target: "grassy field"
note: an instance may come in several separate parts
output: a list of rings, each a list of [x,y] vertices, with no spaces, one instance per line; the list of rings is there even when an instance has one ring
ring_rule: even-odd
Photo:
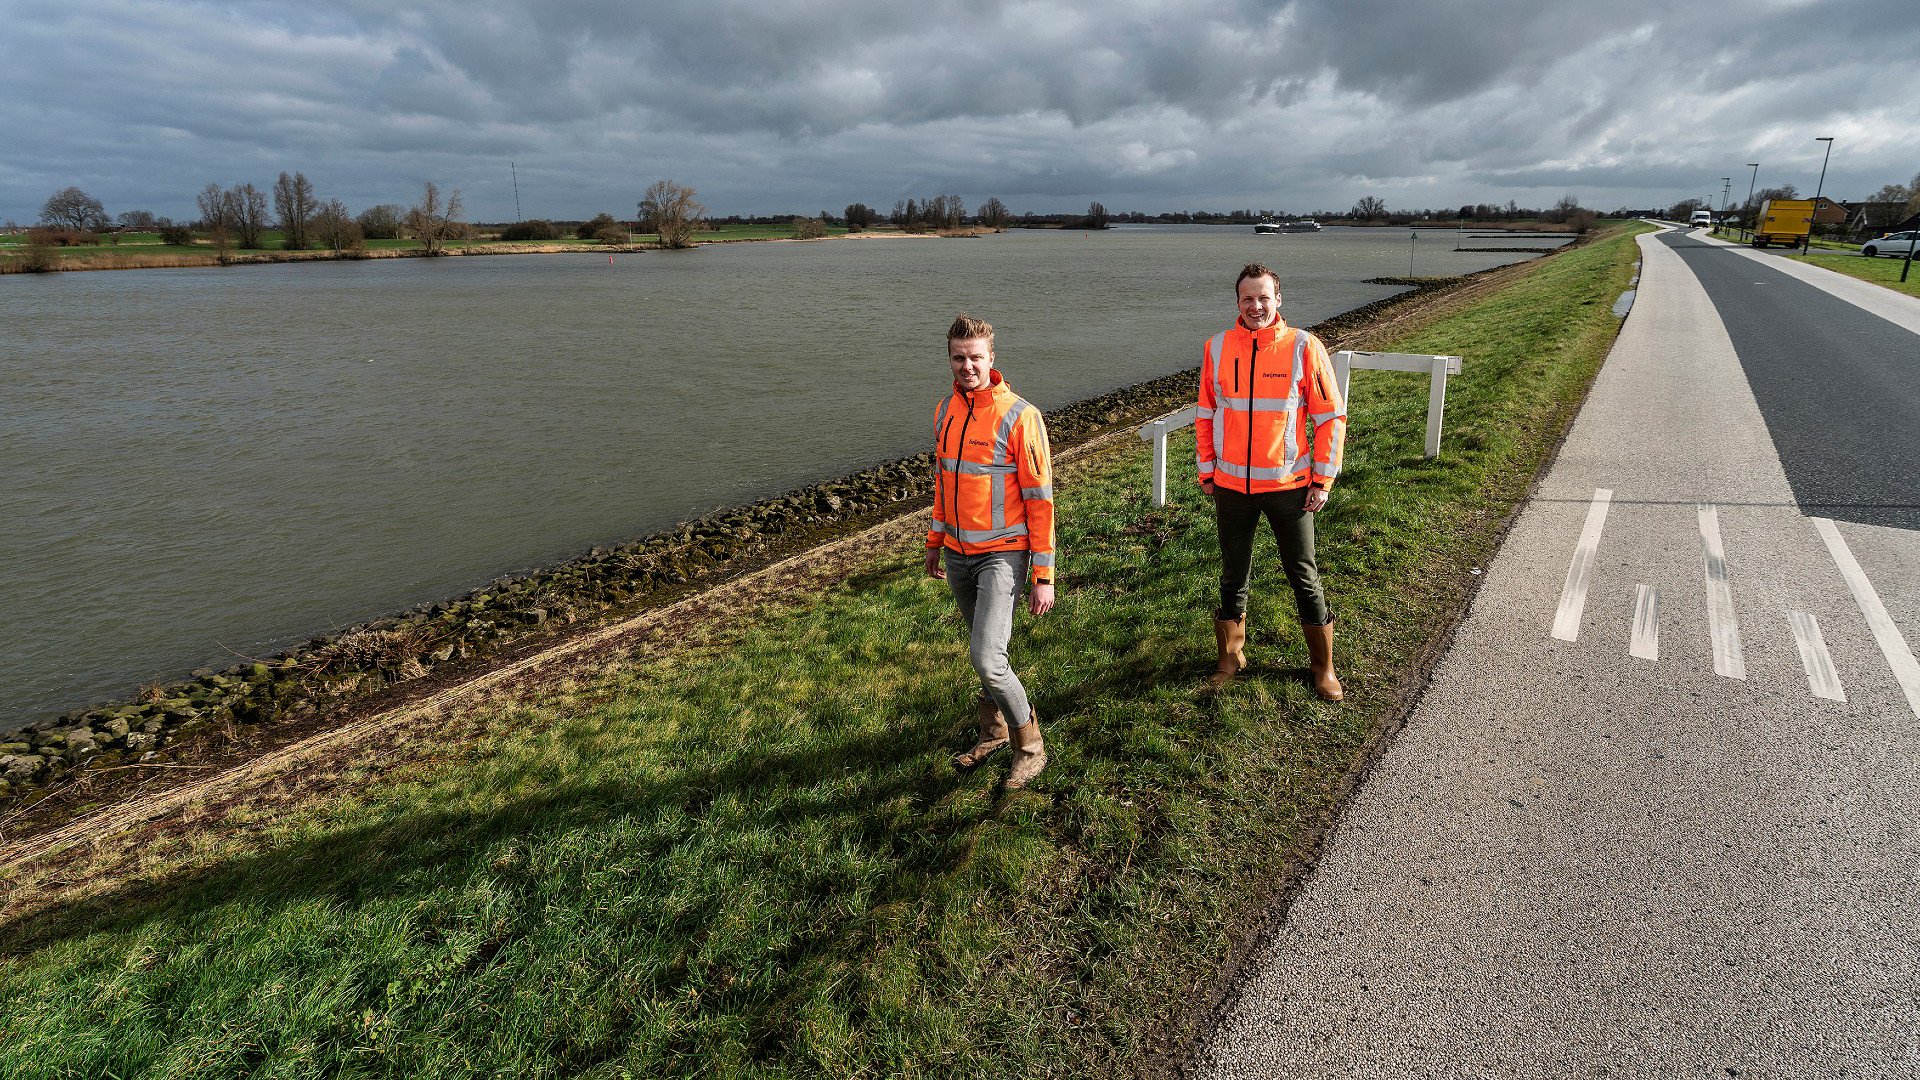
[[[1871,258],[1810,254],[1804,256],[1792,254],[1788,257],[1863,280],[1873,282],[1913,296],[1920,296],[1920,269],[1910,271],[1906,283],[1899,280],[1905,259]]]
[[[970,681],[962,630],[943,586],[921,577],[916,543],[883,552],[838,588],[702,620],[672,647],[635,651],[560,687],[468,711],[430,735],[377,747],[300,779],[302,794],[260,799],[142,839],[133,857],[104,850],[0,884],[0,904],[43,911],[0,928],[0,1073],[9,1076],[1107,1076],[1144,1073],[1187,1039],[1229,958],[1267,914],[1372,739],[1400,711],[1432,642],[1455,618],[1506,517],[1553,448],[1618,329],[1608,309],[1631,275],[1637,251],[1625,234],[1535,263],[1516,284],[1399,341],[1399,348],[1468,357],[1449,389],[1445,456],[1422,460],[1425,376],[1357,373],[1345,472],[1318,527],[1349,702],[1329,707],[1310,694],[1289,595],[1271,557],[1261,559],[1249,621],[1252,673],[1214,701],[1195,693],[1212,660],[1210,610],[1217,564],[1210,513],[1181,469],[1171,506],[1150,508],[1146,448],[1131,437],[1061,473],[1062,603],[1044,620],[1022,618],[1014,653],[1046,729],[1053,764],[1029,790],[1009,798],[996,786],[1005,756],[975,774],[956,774],[947,756],[970,742]]]
[[[211,243],[203,240],[190,245],[166,245],[156,233],[118,233],[119,242],[52,248],[51,253],[73,269],[108,269],[174,265],[209,265],[216,261],[217,251]],[[448,245],[455,254],[501,252],[525,249],[597,251],[605,247],[596,240],[581,240],[569,234],[548,242],[504,242],[489,238]],[[724,225],[719,229],[694,233],[694,239],[701,243],[794,238],[792,225]],[[283,234],[277,230],[263,231],[261,247],[231,251],[238,261],[275,261],[287,254],[297,258],[330,258],[331,253],[312,249],[299,253],[283,253]],[[28,238],[23,235],[0,236],[0,273],[18,270]],[[377,254],[420,250],[420,242],[411,239],[365,241],[366,250]],[[657,234],[635,234],[631,241],[633,245],[650,246],[658,243]],[[843,227],[828,226],[827,236],[843,236],[848,231]]]

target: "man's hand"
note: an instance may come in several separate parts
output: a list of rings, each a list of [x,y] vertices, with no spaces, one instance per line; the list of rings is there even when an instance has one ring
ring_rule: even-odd
[[[1039,616],[1045,614],[1055,605],[1055,587],[1050,583],[1033,585],[1030,594],[1029,608],[1032,615]]]
[[[1328,504],[1329,494],[1326,489],[1318,487],[1310,487],[1304,501],[1304,508],[1306,512],[1313,513],[1320,511]]]
[[[940,548],[927,548],[925,557],[924,568],[926,575],[932,578],[943,580],[947,579],[947,574],[942,564]]]
[[[1214,483],[1210,480],[1200,480],[1199,485],[1201,489],[1206,495],[1211,496],[1214,494]]]

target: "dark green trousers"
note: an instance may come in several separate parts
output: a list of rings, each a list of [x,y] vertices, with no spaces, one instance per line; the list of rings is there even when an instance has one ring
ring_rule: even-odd
[[[1235,620],[1245,613],[1249,592],[1254,542],[1262,515],[1267,519],[1280,551],[1282,565],[1294,593],[1300,620],[1304,625],[1325,625],[1334,621],[1316,568],[1314,516],[1303,509],[1308,487],[1251,495],[1215,486],[1216,523],[1222,562],[1217,619]]]

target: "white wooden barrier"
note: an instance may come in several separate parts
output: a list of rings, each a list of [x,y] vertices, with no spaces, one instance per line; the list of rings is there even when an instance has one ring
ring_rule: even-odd
[[[1430,373],[1430,383],[1424,455],[1431,458],[1439,455],[1447,377],[1461,372],[1462,357],[1443,355],[1384,353],[1343,350],[1331,356],[1343,401],[1350,400],[1349,390],[1352,370],[1359,369],[1425,372]],[[1153,444],[1152,498],[1154,507],[1164,506],[1166,501],[1166,459],[1168,434],[1193,424],[1197,407],[1190,406],[1149,422],[1138,429],[1139,437]]]
[[[1349,399],[1351,372],[1353,368],[1431,373],[1425,443],[1425,456],[1430,458],[1439,456],[1447,377],[1461,371],[1462,358],[1456,356],[1416,354],[1383,353],[1343,350],[1332,354],[1332,358],[1343,402]]]

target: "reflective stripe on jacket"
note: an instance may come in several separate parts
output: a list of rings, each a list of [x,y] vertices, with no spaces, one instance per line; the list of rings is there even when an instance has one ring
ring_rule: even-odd
[[[1056,559],[1050,452],[1045,425],[1039,410],[1012,392],[998,371],[991,371],[989,387],[965,393],[957,389],[938,405],[935,416],[936,494],[926,546],[970,554],[1029,549],[1032,580],[1037,584],[1055,581]]]
[[[1271,326],[1253,333],[1239,323],[1208,340],[1204,346],[1195,424],[1198,479],[1248,494],[1294,489],[1309,484],[1330,489],[1341,466],[1346,420],[1345,409],[1325,346],[1313,335],[1277,319]]]

